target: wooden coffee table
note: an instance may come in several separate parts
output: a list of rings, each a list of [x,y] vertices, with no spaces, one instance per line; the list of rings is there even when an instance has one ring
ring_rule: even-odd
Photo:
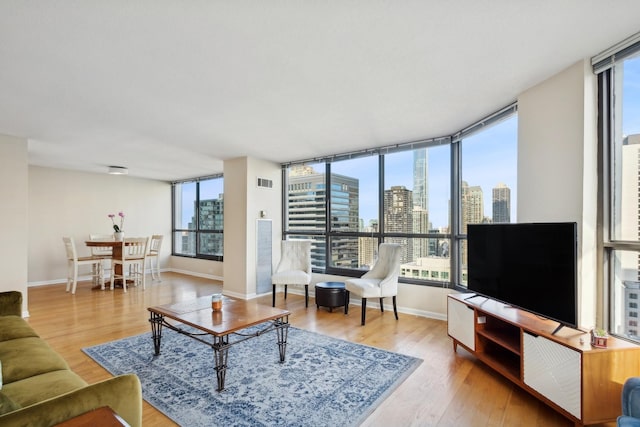
[[[213,347],[218,386],[217,390],[221,392],[224,388],[229,348],[248,339],[253,338],[275,329],[277,334],[277,342],[279,349],[280,363],[284,363],[289,325],[288,321],[289,311],[259,304],[254,301],[239,300],[223,297],[222,311],[212,311],[211,306],[211,296],[189,301],[158,306],[148,308],[154,344],[155,355],[159,356],[163,326]],[[195,328],[198,332],[188,331],[181,325],[175,325],[168,322],[167,318]],[[264,324],[258,330],[250,333],[242,330],[251,326]],[[201,336],[209,334],[213,337],[213,342],[208,341]],[[234,340],[230,341],[229,336],[234,336]]]

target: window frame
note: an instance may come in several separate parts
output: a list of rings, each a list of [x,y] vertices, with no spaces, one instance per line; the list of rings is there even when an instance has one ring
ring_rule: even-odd
[[[427,279],[403,276],[399,277],[400,282],[405,283],[466,291],[467,287],[462,282],[463,276],[460,253],[461,243],[466,241],[466,235],[461,233],[461,150],[460,143],[462,139],[482,130],[488,126],[517,115],[517,102],[514,102],[453,135],[357,152],[285,163],[281,164],[282,170],[282,239],[324,237],[325,268],[313,268],[314,273],[352,277],[360,277],[366,270],[338,268],[329,265],[332,240],[338,238],[375,238],[379,244],[394,238],[421,239],[449,239],[449,256],[450,270],[446,281],[432,280],[433,271],[429,271]],[[407,151],[433,147],[447,144],[450,148],[450,190],[449,233],[399,233],[385,232],[384,215],[385,169],[385,155],[400,151]],[[332,231],[330,218],[326,213],[331,211],[331,164],[337,161],[355,158],[361,156],[378,156],[378,230],[369,232],[355,231]],[[324,163],[325,207],[325,219],[324,230],[310,230],[290,231],[288,221],[289,182],[288,171],[291,166],[311,164],[317,165]]]

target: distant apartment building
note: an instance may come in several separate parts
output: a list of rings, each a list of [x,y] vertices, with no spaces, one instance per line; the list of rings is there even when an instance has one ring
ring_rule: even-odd
[[[492,219],[493,223],[511,223],[510,215],[511,195],[511,190],[503,183],[499,183],[492,191]]]
[[[425,234],[429,233],[429,217],[428,212],[421,207],[414,206],[412,214],[412,231],[416,234]],[[423,257],[429,255],[429,239],[415,238],[417,239],[413,239],[413,249],[412,254],[414,258]]]
[[[359,252],[358,259],[359,267],[368,271],[375,263],[377,256],[378,242],[376,238],[370,237],[359,237],[358,241],[359,243]],[[365,232],[374,233],[378,233],[378,221],[372,220],[368,226],[362,226],[360,231]]]
[[[384,190],[384,225],[386,233],[402,233],[407,234],[412,233],[413,227],[413,202],[412,191],[403,186],[393,186],[388,190]],[[404,263],[413,261],[413,244],[405,237],[393,237],[388,239],[389,242],[400,244],[402,246],[401,259],[401,263]]]
[[[483,192],[481,186],[471,186],[464,180],[461,187],[461,196],[462,204],[461,202],[462,216],[462,232],[466,234],[468,224],[485,223],[484,212]]]

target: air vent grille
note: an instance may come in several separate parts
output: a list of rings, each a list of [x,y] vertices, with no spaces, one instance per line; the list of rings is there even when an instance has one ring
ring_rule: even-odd
[[[269,179],[261,178],[257,178],[257,186],[263,188],[272,188],[273,186],[273,181]]]

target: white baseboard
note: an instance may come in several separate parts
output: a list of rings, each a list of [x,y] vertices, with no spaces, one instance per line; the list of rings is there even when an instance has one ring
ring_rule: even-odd
[[[421,317],[430,318],[438,320],[447,320],[446,314],[439,313],[422,310],[418,310],[410,308],[402,307],[398,305],[397,310],[400,313],[415,315]],[[380,306],[378,298],[369,298],[367,302],[367,308],[375,308],[379,310]],[[288,293],[304,296],[304,289],[296,286],[297,287],[288,287]],[[356,297],[350,299],[350,305],[361,306],[361,298]],[[385,311],[393,311],[393,305],[384,303],[384,307]],[[315,297],[315,293],[311,286],[309,288],[309,296]]]
[[[447,321],[446,314],[408,308],[398,306],[398,312],[423,317]],[[161,269],[160,272],[174,272],[186,275],[214,280],[223,282],[223,277],[183,270],[167,268],[169,269]],[[246,300],[254,299],[263,296],[270,295],[271,292],[256,294],[255,293],[247,295],[228,291],[223,289],[223,294],[230,297]],[[31,287],[55,284],[66,283],[66,278],[47,281],[32,282],[28,282],[27,286]],[[304,288],[296,286],[288,286],[288,293],[304,296]],[[366,306],[372,308],[380,308],[378,300],[371,298]],[[352,298],[349,304],[361,306],[361,298]],[[314,287],[309,285],[309,296],[315,297]],[[384,304],[384,309],[388,311],[392,311],[394,307],[390,304]],[[78,277],[78,280],[90,280],[91,276]],[[283,291],[283,287],[278,287],[277,293]],[[150,270],[146,273],[150,275]]]

